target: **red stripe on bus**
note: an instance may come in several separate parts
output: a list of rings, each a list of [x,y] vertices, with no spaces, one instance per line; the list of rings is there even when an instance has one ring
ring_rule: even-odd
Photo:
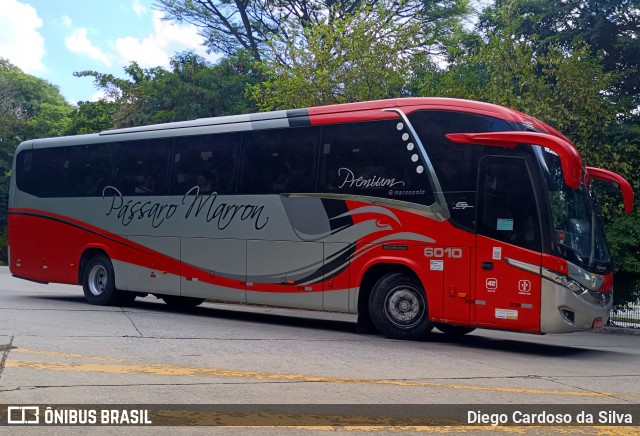
[[[87,239],[75,245],[80,247],[75,255],[69,255],[69,259],[74,265],[74,276],[76,278],[82,253],[91,248],[97,248],[105,250],[111,259],[146,268],[159,274],[168,273],[188,279],[238,290],[248,289],[253,291],[272,292],[286,292],[299,293],[310,292],[306,288],[311,287],[315,290],[323,290],[324,281],[308,285],[301,285],[297,283],[273,284],[256,282],[248,286],[246,280],[240,280],[232,279],[218,275],[212,275],[210,271],[193,266],[105,230],[66,216],[40,210],[21,208],[9,208],[10,226],[12,230],[12,238],[17,238],[20,233],[33,232],[34,227],[38,229],[40,233],[50,233],[73,234],[66,231],[61,231],[56,228],[56,224],[73,227],[82,233],[75,233]],[[26,247],[27,250],[32,250],[36,247]],[[260,286],[256,290],[253,286]],[[328,290],[342,290],[337,288]],[[30,222],[33,218],[36,222]],[[330,280],[336,280],[335,276]]]

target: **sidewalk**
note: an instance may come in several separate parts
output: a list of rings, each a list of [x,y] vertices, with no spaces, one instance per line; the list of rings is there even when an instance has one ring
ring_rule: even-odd
[[[600,329],[595,330],[591,330],[596,333],[612,334],[627,335],[640,335],[640,328],[619,327],[615,326],[605,326]]]

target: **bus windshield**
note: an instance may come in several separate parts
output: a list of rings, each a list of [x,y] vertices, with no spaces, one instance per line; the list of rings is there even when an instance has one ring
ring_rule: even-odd
[[[555,237],[554,244],[564,258],[585,268],[601,270],[607,269],[610,262],[610,254],[606,242],[603,224],[596,207],[584,184],[577,189],[571,189],[564,182],[563,174],[559,156],[550,150],[537,148],[539,152],[549,191],[549,198]]]

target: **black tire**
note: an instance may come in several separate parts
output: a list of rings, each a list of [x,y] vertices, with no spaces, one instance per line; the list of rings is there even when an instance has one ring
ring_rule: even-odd
[[[193,308],[203,303],[206,300],[203,298],[199,298],[179,296],[171,296],[165,295],[161,297],[168,306],[175,309],[181,309],[181,310]]]
[[[415,278],[402,273],[391,273],[382,277],[374,286],[369,301],[369,308],[371,319],[379,332],[390,338],[414,340],[423,339],[432,329],[433,325],[428,316],[428,304],[425,292],[421,283]]]
[[[447,335],[454,336],[462,336],[467,334],[475,330],[475,328],[471,327],[453,325],[447,324],[438,323],[434,326],[443,333]]]
[[[90,304],[106,306],[115,305],[119,303],[120,293],[115,287],[115,276],[112,264],[109,258],[105,255],[99,254],[91,258],[85,267],[82,285],[85,297]]]

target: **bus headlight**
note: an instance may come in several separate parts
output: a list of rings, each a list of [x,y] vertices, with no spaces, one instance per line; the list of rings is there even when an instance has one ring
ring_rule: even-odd
[[[568,289],[588,302],[592,304],[604,306],[610,302],[611,298],[611,291],[603,292],[589,289],[575,279],[542,267],[541,272],[542,276]]]

